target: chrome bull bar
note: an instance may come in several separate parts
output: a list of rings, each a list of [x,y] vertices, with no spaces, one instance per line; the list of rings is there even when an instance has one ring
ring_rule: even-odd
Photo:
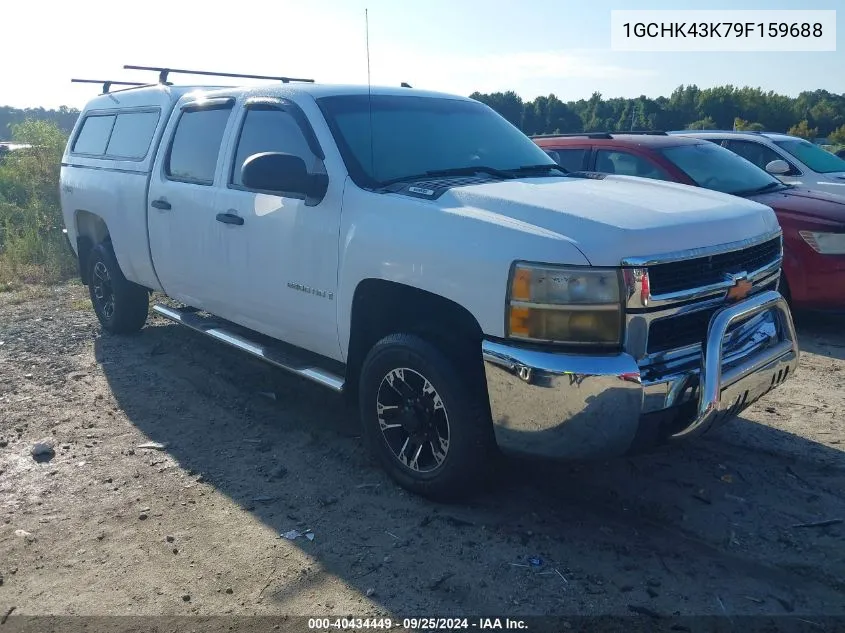
[[[784,298],[777,291],[765,291],[722,309],[711,317],[700,366],[685,373],[682,380],[672,381],[681,391],[698,380],[698,401],[691,412],[663,409],[677,418],[680,425],[662,432],[651,433],[653,414],[646,411],[644,396],[649,383],[643,380],[642,369],[632,355],[623,352],[601,355],[576,354],[535,347],[525,347],[509,341],[484,339],[482,349],[490,410],[497,443],[503,451],[565,459],[592,459],[620,456],[656,442],[680,440],[701,434],[733,416],[787,379],[797,368],[799,352],[791,314]],[[730,326],[771,310],[776,328],[763,347],[740,357],[724,353],[723,344]]]
[[[785,380],[796,369],[800,354],[792,316],[785,299],[779,292],[770,290],[751,297],[741,302],[718,311],[711,318],[705,343],[702,347],[697,414],[691,423],[680,431],[672,435],[671,439],[683,439],[704,433],[724,418],[740,410]],[[723,370],[723,341],[728,330],[735,323],[746,320],[770,309],[778,323],[779,341],[760,352],[742,360],[737,365]]]

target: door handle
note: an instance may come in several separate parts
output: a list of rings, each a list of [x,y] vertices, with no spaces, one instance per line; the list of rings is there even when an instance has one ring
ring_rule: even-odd
[[[172,208],[170,203],[163,199],[159,199],[151,201],[151,206],[157,209],[164,210],[169,210]]]
[[[216,220],[222,223],[230,224],[235,225],[244,225],[244,218],[233,213],[218,213],[216,216]]]

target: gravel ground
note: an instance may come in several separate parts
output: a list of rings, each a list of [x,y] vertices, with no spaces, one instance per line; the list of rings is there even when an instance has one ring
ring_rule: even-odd
[[[403,492],[384,475],[364,449],[355,417],[335,395],[153,316],[139,336],[117,337],[102,334],[81,285],[0,294],[0,617],[14,607],[14,615],[202,615],[239,614],[440,616],[466,614],[558,615],[639,613],[642,619],[683,615],[845,615],[845,524],[843,439],[845,339],[839,320],[804,317],[798,322],[803,354],[797,376],[708,438],[638,458],[583,465],[507,461],[499,488],[463,505],[438,505]],[[34,459],[30,450],[43,438],[53,443],[55,454]],[[292,530],[313,534],[290,540],[280,536]]]

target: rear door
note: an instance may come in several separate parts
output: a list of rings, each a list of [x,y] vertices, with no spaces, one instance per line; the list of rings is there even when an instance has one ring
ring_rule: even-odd
[[[219,238],[219,226],[214,211],[221,178],[221,163],[219,157],[227,139],[235,99],[229,97],[182,103],[171,118],[152,173],[147,203],[150,248],[155,271],[163,288],[168,295],[189,305],[224,316],[227,299],[224,289],[229,286],[228,273],[222,260],[214,256]]]

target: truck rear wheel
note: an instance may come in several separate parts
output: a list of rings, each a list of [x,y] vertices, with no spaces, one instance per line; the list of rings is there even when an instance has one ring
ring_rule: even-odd
[[[488,406],[474,381],[466,379],[468,373],[459,371],[455,363],[435,346],[416,336],[404,334],[393,334],[379,341],[369,352],[362,366],[359,389],[359,406],[365,435],[371,448],[392,478],[405,488],[417,494],[436,499],[447,500],[463,497],[480,489],[491,472],[496,453]]]
[[[149,312],[149,295],[147,289],[127,280],[121,271],[110,245],[106,243],[102,243],[93,248],[88,260],[89,269],[88,284],[90,298],[96,314],[103,328],[112,334],[127,334],[136,332],[144,326]]]

